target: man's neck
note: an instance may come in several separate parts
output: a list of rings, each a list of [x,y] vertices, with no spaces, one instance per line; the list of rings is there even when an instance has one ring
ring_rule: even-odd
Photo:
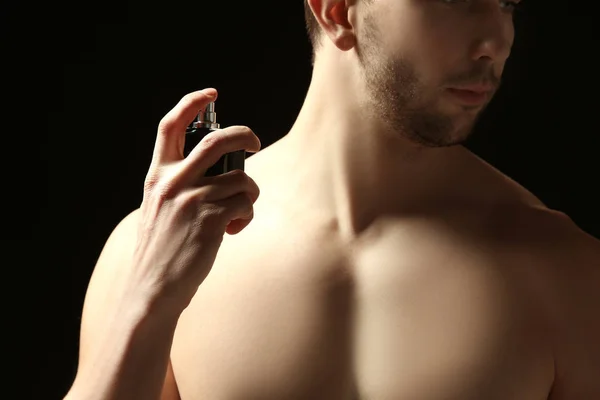
[[[352,98],[351,93],[364,93],[353,87],[355,80],[348,72],[340,71],[336,74],[315,68],[312,81],[303,106],[292,128],[279,145],[280,153],[294,166],[288,172],[298,185],[299,195],[312,204],[316,204],[334,213],[340,224],[340,229],[351,236],[360,232],[382,213],[391,212],[413,211],[422,206],[446,186],[440,171],[446,169],[463,149],[459,146],[448,148],[426,148],[415,145],[402,138],[401,132],[390,132],[389,128],[362,109],[360,97]]]

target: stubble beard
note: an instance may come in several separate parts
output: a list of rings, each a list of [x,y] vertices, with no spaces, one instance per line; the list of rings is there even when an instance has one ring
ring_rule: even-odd
[[[368,92],[367,107],[374,112],[381,121],[389,126],[390,130],[393,134],[423,147],[446,147],[458,145],[464,143],[471,133],[474,122],[469,125],[457,130],[451,117],[434,108],[434,103],[423,102],[422,95],[426,93],[413,66],[408,59],[397,58],[391,59],[385,59],[381,54],[380,33],[371,17],[366,17],[364,35],[358,55],[362,66],[362,73]]]

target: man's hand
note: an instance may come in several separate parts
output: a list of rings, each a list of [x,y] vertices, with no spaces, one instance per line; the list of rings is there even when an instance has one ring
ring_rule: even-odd
[[[244,229],[253,218],[253,205],[259,195],[257,184],[240,169],[216,176],[204,176],[207,169],[213,165],[226,153],[241,150],[256,152],[260,150],[260,141],[249,128],[237,126],[212,131],[198,143],[185,159],[183,153],[186,127],[191,123],[199,111],[216,98],[216,90],[209,89],[186,95],[160,122],[152,161],[145,180],[143,200],[139,210],[134,211],[115,228],[102,251],[89,284],[82,317],[79,366],[75,380],[65,400],[146,400],[159,398],[168,366],[170,350],[177,321],[210,271],[225,233],[235,234]]]
[[[234,170],[218,176],[205,177],[206,170],[217,162],[224,154],[239,150],[258,152],[261,145],[257,136],[248,127],[234,126],[210,132],[191,152],[186,158],[182,158],[186,127],[194,120],[197,113],[216,98],[217,92],[213,89],[206,89],[185,96],[160,122],[152,162],[145,181],[144,195],[140,210],[140,220],[137,243],[134,254],[132,284],[151,296],[155,296],[158,302],[169,298],[168,304],[184,309],[188,304],[212,267],[225,232],[236,235],[249,224],[253,217],[253,205],[259,195],[259,189],[255,182],[242,170]]]

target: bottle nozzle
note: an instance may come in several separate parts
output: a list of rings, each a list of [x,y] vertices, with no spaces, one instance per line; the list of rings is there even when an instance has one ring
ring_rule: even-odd
[[[207,104],[204,110],[203,110],[198,113],[196,121],[193,124],[194,128],[203,128],[218,129],[220,126],[216,119],[215,105],[214,101]]]

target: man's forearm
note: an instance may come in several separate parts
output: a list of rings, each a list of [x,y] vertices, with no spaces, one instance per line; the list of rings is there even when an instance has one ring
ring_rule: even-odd
[[[154,312],[147,307],[140,306],[136,309],[128,304],[112,315],[99,338],[93,345],[93,349],[80,363],[74,383],[64,400],[142,400],[159,399],[168,363],[174,332],[179,313],[169,314]]]

